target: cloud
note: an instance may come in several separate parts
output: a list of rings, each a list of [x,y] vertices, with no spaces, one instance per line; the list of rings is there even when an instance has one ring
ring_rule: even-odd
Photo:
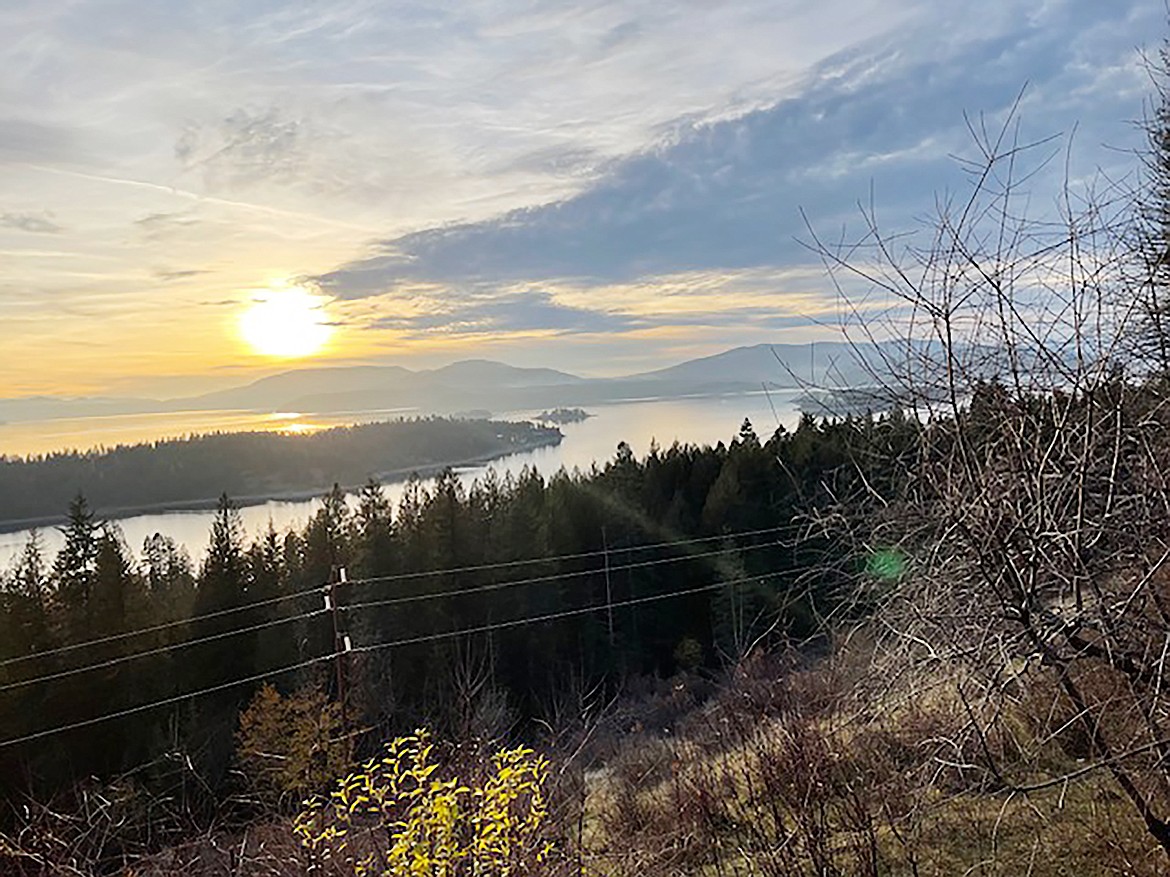
[[[237,108],[215,126],[188,125],[176,142],[174,149],[175,156],[186,172],[196,170],[202,173],[210,191],[244,189],[264,180],[276,178],[286,182],[297,175],[304,163],[304,124],[298,120],[286,118],[277,107],[261,110]]]
[[[526,290],[487,295],[452,305],[436,305],[434,309],[412,314],[380,317],[366,324],[366,330],[382,331],[389,330],[406,337],[431,338],[438,336],[505,336],[515,334],[536,333],[544,335],[622,335],[673,328],[711,328],[767,330],[830,325],[815,314],[792,313],[773,306],[728,307],[713,299],[689,311],[669,313],[627,313],[574,306],[557,301],[548,291]]]
[[[792,263],[808,257],[796,239],[805,237],[801,208],[823,230],[858,217],[857,202],[868,198],[872,184],[881,214],[904,226],[923,213],[939,191],[961,189],[966,178],[951,155],[972,149],[966,120],[988,113],[993,127],[1029,82],[1021,109],[1025,137],[1066,131],[1079,122],[1079,140],[1096,162],[1101,141],[1123,142],[1134,134],[1112,102],[1069,102],[1079,88],[1096,89],[1102,65],[1110,68],[1111,83],[1141,80],[1128,29],[1116,27],[1117,14],[1157,20],[1133,0],[1120,9],[1082,0],[1047,5],[1045,13],[950,44],[937,19],[881,44],[843,52],[816,66],[798,94],[738,118],[684,127],[672,143],[608,166],[606,177],[579,195],[543,206],[513,211],[497,219],[438,228],[380,241],[373,253],[315,278],[324,289],[344,300],[377,295],[402,279],[490,282],[538,281],[553,278],[588,278],[602,283],[682,270],[733,269]],[[1040,211],[1056,198],[1058,181],[1050,177],[1032,181]]]
[[[633,338],[670,331],[687,333],[699,329],[736,332],[837,325],[840,317],[835,297],[815,287],[824,272],[817,265],[779,271],[693,272],[641,278],[638,282],[597,285],[557,282],[544,285],[518,284],[502,288],[489,284],[403,284],[390,293],[359,301],[333,302],[344,323],[373,333],[390,332],[395,338],[427,339],[467,337],[505,338],[512,336]]]
[[[155,270],[154,277],[165,283],[185,280],[206,275],[213,272],[205,269],[182,269],[178,270]]]
[[[4,223],[6,281],[19,290],[43,290],[36,339],[0,351],[0,372],[26,383],[51,381],[59,339],[92,330],[56,305],[81,301],[125,316],[105,328],[112,349],[135,350],[135,363],[186,356],[184,368],[235,355],[223,321],[199,321],[198,300],[226,300],[279,278],[314,277],[353,326],[382,319],[387,339],[395,331],[459,341],[482,329],[503,338],[533,332],[610,352],[605,336],[637,339],[654,332],[737,344],[751,323],[779,326],[821,306],[809,297],[787,309],[784,290],[815,292],[824,275],[751,291],[719,278],[808,264],[800,207],[820,229],[838,229],[873,188],[880,215],[901,227],[965,181],[948,154],[967,148],[962,111],[1000,113],[1025,81],[1032,83],[1022,106],[1027,137],[1080,125],[1079,144],[1092,156],[1101,142],[1125,148],[1147,84],[1134,70],[1134,45],[1164,32],[1163,11],[1144,0],[987,0],[976,13],[958,0],[738,0],[732,3],[523,0],[420,4],[351,0],[326,3],[142,3],[137,0],[46,0],[0,8],[0,189],[12,217],[69,217],[50,250],[17,238],[28,229]],[[87,383],[126,365],[107,355],[76,367]],[[428,285],[440,291],[388,312],[403,288]],[[1052,188],[1047,176],[1031,182],[1035,205],[1043,205]],[[212,282],[167,266],[198,266],[216,272]],[[193,315],[190,344],[176,324]],[[682,292],[677,277],[705,275]]]
[[[145,237],[152,240],[158,240],[199,225],[199,221],[190,211],[179,211],[175,212],[161,212],[151,213],[133,220],[134,225],[138,227]]]
[[[605,163],[642,148],[680,118],[698,119],[745,111],[770,100],[779,82],[838,49],[896,27],[915,7],[915,0],[823,0],[814,11],[792,0],[744,0],[731,4],[665,6],[645,0],[588,0],[568,5],[547,0],[488,0],[484,3],[419,5],[350,0],[327,4],[142,4],[129,0],[45,1],[43,12],[0,12],[0,62],[7,73],[0,94],[0,159],[75,160],[93,171],[162,183],[199,181],[222,196],[241,189],[287,209],[308,208],[307,198],[337,215],[360,210],[414,229],[457,219],[480,219],[565,196],[590,183]]]
[[[460,299],[450,295],[436,296],[416,305],[416,312],[406,315],[378,317],[367,328],[378,330],[388,329],[411,334],[468,334],[524,332],[581,333],[620,332],[646,325],[644,321],[629,316],[570,306],[557,301],[549,292],[542,290],[519,290],[498,294],[471,294]]]
[[[9,116],[0,118],[0,162],[9,163],[29,162],[43,164],[52,164],[78,160],[82,155],[80,131],[68,123],[51,123]]]
[[[40,215],[21,213],[2,213],[0,217],[0,227],[9,228],[32,233],[49,234],[61,233],[64,229],[45,215]]]

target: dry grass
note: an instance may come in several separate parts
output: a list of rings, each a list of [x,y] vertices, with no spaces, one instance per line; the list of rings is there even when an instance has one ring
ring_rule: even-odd
[[[715,702],[692,715],[673,737],[630,739],[592,779],[589,798],[587,846],[594,873],[654,877],[684,875],[789,877],[843,875],[1155,875],[1169,873],[1164,855],[1106,775],[1096,774],[1027,795],[1009,793],[983,765],[983,747],[990,747],[997,763],[1027,773],[1041,760],[1050,769],[1077,765],[1058,740],[1038,738],[1024,716],[1005,716],[983,740],[962,732],[967,716],[945,684],[888,687],[879,701],[848,696],[851,669],[837,660],[810,670],[740,674]]]
[[[1026,687],[1019,692],[1020,715],[1001,715],[989,735],[964,734],[969,719],[944,672],[931,679],[873,674],[873,653],[855,644],[811,665],[794,656],[741,667],[712,698],[681,710],[673,706],[687,698],[685,681],[666,686],[669,711],[651,697],[652,722],[630,704],[610,716],[615,733],[584,748],[577,741],[553,757],[552,817],[561,851],[595,877],[749,877],[920,877],[949,875],[1070,877],[1170,875],[1164,856],[1106,774],[1094,773],[1026,795],[1011,793],[986,766],[987,753],[1019,778],[1049,776],[1080,766],[1076,737],[1056,735],[1035,720]],[[0,857],[0,875],[94,874],[283,877],[308,873],[309,862],[293,837],[290,821],[276,818],[249,827],[210,832],[147,856],[143,845],[116,841],[122,824],[135,838],[150,810],[129,793],[88,821],[46,808],[20,838],[24,849],[37,857]],[[1045,704],[1050,693],[1040,686],[1033,695]]]

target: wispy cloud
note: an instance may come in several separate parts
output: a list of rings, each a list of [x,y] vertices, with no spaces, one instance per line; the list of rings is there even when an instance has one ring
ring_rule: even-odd
[[[524,290],[476,296],[460,301],[434,301],[428,309],[415,314],[378,317],[368,328],[395,330],[415,335],[432,333],[455,334],[471,334],[540,331],[558,334],[567,333],[590,333],[624,331],[648,325],[645,321],[631,316],[572,306],[556,301],[549,292],[541,290]]]
[[[199,221],[194,215],[192,211],[181,211],[177,212],[154,212],[132,221],[147,238],[157,240],[199,225]]]
[[[47,215],[20,213],[2,213],[0,217],[0,227],[8,228],[38,234],[54,234],[62,232],[63,228],[55,222]]]
[[[820,227],[838,228],[873,189],[878,207],[896,224],[924,211],[937,191],[963,182],[949,154],[965,149],[964,111],[1000,113],[1028,81],[1022,112],[1029,133],[1046,134],[1078,124],[1090,171],[1100,144],[1129,145],[1144,86],[1135,47],[1162,31],[1164,10],[1143,0],[1048,0],[1040,5],[990,0],[975,13],[960,0],[738,0],[729,3],[495,0],[471,4],[341,0],[326,4],[45,0],[0,6],[0,192],[0,245],[7,254],[5,297],[36,291],[40,315],[21,316],[21,342],[0,351],[4,374],[54,368],[52,333],[84,338],[94,314],[118,316],[103,329],[115,349],[135,349],[135,357],[78,356],[71,375],[158,360],[155,370],[202,369],[248,364],[231,339],[231,319],[208,321],[199,301],[241,301],[244,291],[282,279],[311,278],[333,297],[345,324],[338,356],[364,354],[407,333],[418,345],[544,333],[618,356],[608,339],[639,339],[635,352],[645,355],[691,343],[733,344],[756,331],[787,331],[822,312],[811,279],[748,290],[743,277],[806,267],[799,207]],[[52,234],[54,259],[28,247],[32,234]],[[403,289],[435,290],[405,301]]]
[[[586,372],[597,369],[588,359],[601,338],[634,346],[719,332],[731,337],[770,331],[801,329],[822,331],[839,326],[842,318],[837,300],[819,285],[822,269],[812,265],[780,270],[690,272],[646,277],[634,282],[596,284],[556,281],[545,284],[404,283],[384,295],[341,302],[345,325],[395,345],[458,341],[475,344],[512,338],[557,339],[556,357]]]
[[[1021,94],[1025,136],[1059,133],[1078,125],[1090,164],[1101,159],[1096,142],[1133,143],[1134,131],[1112,102],[1083,102],[1072,109],[1061,105],[1081,88],[1096,92],[1101,68],[1084,60],[1091,46],[1114,84],[1140,82],[1137,54],[1116,27],[1117,8],[1067,1],[1005,33],[974,33],[967,42],[940,47],[926,36],[937,20],[907,36],[834,56],[814,68],[800,93],[736,119],[689,126],[673,143],[612,165],[606,177],[579,195],[541,207],[515,211],[497,219],[420,232],[380,242],[383,252],[355,260],[316,279],[341,299],[375,295],[401,279],[507,281],[568,277],[616,280],[680,270],[729,269],[787,264],[805,257],[797,240],[805,235],[802,211],[823,229],[857,217],[857,204],[873,190],[882,215],[904,226],[933,202],[935,192],[963,185],[965,175],[952,156],[971,151],[968,121],[985,113],[998,120]],[[1033,181],[1037,194],[1055,200],[1058,180]]]
[[[172,270],[156,270],[153,275],[161,281],[166,283],[187,280],[194,278],[205,276],[213,272],[203,269],[176,269]]]

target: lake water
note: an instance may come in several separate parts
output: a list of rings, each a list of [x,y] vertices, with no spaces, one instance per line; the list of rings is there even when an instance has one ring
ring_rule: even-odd
[[[590,419],[562,426],[564,438],[560,444],[506,457],[486,465],[458,470],[466,485],[492,467],[501,475],[532,465],[547,476],[563,468],[587,470],[595,461],[600,465],[613,457],[618,443],[625,440],[637,455],[644,456],[653,441],[666,448],[672,443],[711,444],[732,439],[745,417],[750,419],[761,438],[771,435],[778,423],[792,429],[799,415],[791,396],[757,394],[717,397],[632,400],[592,406]],[[85,447],[154,440],[197,432],[272,429],[307,431],[334,425],[390,419],[403,412],[359,412],[321,417],[303,414],[263,415],[237,412],[181,412],[174,414],[91,418],[10,425],[0,428],[0,441],[20,434],[41,450],[16,451],[12,445],[1,444],[9,453],[37,453],[61,447]],[[185,546],[196,562],[201,558],[209,536],[212,511],[180,511],[130,516],[116,520],[133,551],[140,551],[146,538],[158,532]],[[239,510],[247,535],[253,537],[267,529],[270,521],[278,531],[303,526],[320,505],[318,500],[272,501]],[[30,531],[0,533],[0,569],[8,568],[26,544]],[[63,544],[62,534],[53,527],[39,531],[43,545],[50,558]],[[402,483],[386,484],[386,493],[396,505],[402,491]],[[526,419],[539,412],[498,413],[499,419]],[[209,495],[218,492],[209,485]]]
[[[8,423],[0,423],[0,453],[12,456],[39,455],[62,450],[86,450],[185,437],[194,434],[253,431],[309,432],[336,426],[382,421],[412,414],[417,409],[398,408],[367,411],[318,414],[295,412],[259,413],[236,410],[208,410],[101,416]]]

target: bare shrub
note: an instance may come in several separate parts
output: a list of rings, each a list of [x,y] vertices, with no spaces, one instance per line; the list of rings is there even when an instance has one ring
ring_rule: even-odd
[[[820,669],[767,674],[795,660],[791,656],[772,659],[759,658],[732,672],[726,691],[687,718],[672,737],[628,742],[631,750],[620,753],[595,784],[593,814],[598,824],[597,843],[589,853],[606,863],[607,873],[664,875],[690,873],[788,875],[878,874],[881,779],[852,759],[861,751],[848,747],[846,732],[835,725],[840,713],[827,705],[841,701],[830,691],[828,678]]]
[[[847,292],[865,284],[869,303],[881,298],[890,306],[884,326],[869,315],[860,330],[876,396],[910,414],[910,446],[886,461],[901,472],[888,495],[866,495],[821,522],[864,554],[898,553],[898,573],[875,584],[884,661],[905,679],[941,678],[964,719],[948,737],[951,769],[988,788],[1031,799],[1102,772],[1170,857],[1170,709],[1166,701],[1166,659],[1170,651],[1170,607],[1164,585],[1170,550],[1170,420],[1165,379],[1135,357],[1131,337],[1140,327],[1137,289],[1146,268],[1130,247],[1131,193],[1109,186],[1075,195],[1069,185],[1054,217],[1039,221],[1026,216],[1027,180],[1054,157],[1047,143],[1021,144],[1014,114],[996,131],[971,125],[978,156],[971,164],[972,190],[965,200],[941,203],[937,223],[925,247],[884,233],[869,212],[865,239],[846,246],[816,244]]]
[[[47,802],[28,798],[12,803],[14,812],[5,815],[12,828],[0,834],[0,873],[14,877],[38,877],[62,874],[82,877],[119,871],[162,844],[177,841],[191,830],[191,820],[173,797],[151,793],[131,775],[104,782],[89,780]]]

